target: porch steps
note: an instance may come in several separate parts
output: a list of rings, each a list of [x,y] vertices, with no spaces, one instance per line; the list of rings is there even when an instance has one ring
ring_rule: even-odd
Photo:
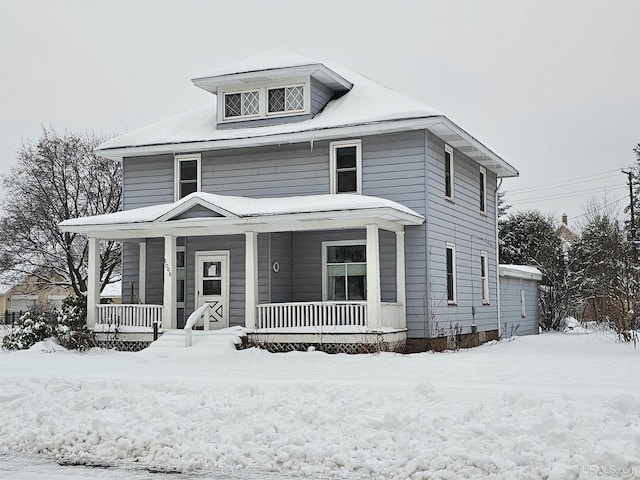
[[[205,331],[199,330],[192,331],[192,346],[186,348],[186,332],[183,330],[167,330],[145,350],[152,355],[162,357],[172,356],[171,352],[177,352],[189,350],[191,354],[203,353],[201,354],[221,353],[233,351],[243,344],[243,340],[246,336],[245,330],[241,327],[231,327],[226,329]]]

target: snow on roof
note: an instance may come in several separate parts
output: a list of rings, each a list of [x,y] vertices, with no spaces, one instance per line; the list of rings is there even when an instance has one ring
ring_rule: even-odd
[[[541,271],[537,268],[532,266],[518,265],[506,264],[500,264],[499,267],[499,272],[500,276],[508,276],[518,278],[529,279],[538,281],[542,280],[543,275]]]
[[[3,295],[9,292],[13,287],[13,286],[8,285],[4,284],[0,284],[0,295]]]
[[[164,204],[134,209],[103,215],[84,217],[67,220],[60,223],[60,227],[141,223],[158,221],[172,212],[176,215],[195,205],[203,205],[215,211],[222,211],[235,217],[256,217],[280,215],[379,209],[391,209],[412,216],[421,223],[424,217],[412,210],[396,202],[376,197],[357,195],[339,195],[331,194],[288,197],[266,198],[254,198],[220,195],[202,192],[195,192],[173,203]]]
[[[99,154],[114,149],[158,145],[227,140],[270,136],[368,124],[385,121],[425,118],[443,116],[436,109],[381,85],[343,66],[336,64],[325,64],[330,68],[349,79],[354,85],[351,91],[339,98],[328,103],[324,110],[311,119],[304,121],[257,127],[256,126],[218,129],[216,120],[217,110],[215,103],[183,113],[109,140],[98,146],[96,150]]]

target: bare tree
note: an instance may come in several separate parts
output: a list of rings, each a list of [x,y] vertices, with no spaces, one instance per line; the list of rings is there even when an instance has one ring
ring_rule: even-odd
[[[25,142],[17,154],[17,161],[10,173],[2,177],[5,193],[0,221],[0,269],[17,274],[35,275],[45,284],[70,285],[78,296],[87,291],[87,265],[88,243],[86,238],[72,233],[62,233],[57,224],[67,219],[114,212],[120,210],[122,194],[122,168],[120,163],[98,158],[93,152],[95,147],[104,140],[92,133],[82,134],[69,133],[59,134],[54,130],[43,128],[43,133],[37,143]],[[120,244],[116,242],[103,242],[101,249],[101,279],[103,288],[120,268]]]

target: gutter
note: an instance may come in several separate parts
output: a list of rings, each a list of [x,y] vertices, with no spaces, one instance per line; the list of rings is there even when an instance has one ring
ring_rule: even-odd
[[[496,294],[497,300],[497,323],[499,339],[501,336],[501,308],[500,285],[500,277],[499,270],[500,272],[499,249],[499,241],[498,222],[499,218],[498,209],[498,192],[503,180],[501,178],[500,181],[496,186],[494,197],[495,223],[495,235],[496,257],[496,280],[497,290]]]

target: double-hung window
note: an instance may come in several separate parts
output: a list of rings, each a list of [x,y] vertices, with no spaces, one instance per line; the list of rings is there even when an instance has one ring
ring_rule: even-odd
[[[481,278],[482,292],[482,302],[485,306],[489,304],[489,288],[488,265],[488,256],[487,252],[482,251],[480,255]]]
[[[451,243],[446,243],[446,279],[447,301],[449,305],[455,305],[457,301],[456,288],[456,262],[455,245]]]
[[[224,98],[225,118],[246,117],[255,116],[259,115],[259,107],[260,99],[258,90],[254,90],[250,91],[247,91],[235,93],[225,93]]]
[[[486,170],[484,167],[480,167],[479,176],[479,182],[480,202],[479,204],[481,213],[486,215]]]
[[[521,290],[520,293],[521,313],[521,318],[526,318],[526,297],[525,290]]]
[[[344,242],[323,242],[324,286],[324,299],[328,301],[366,301],[366,242],[359,242],[348,241]]]
[[[453,148],[449,145],[445,144],[444,161],[444,170],[445,182],[444,186],[445,190],[445,198],[449,200],[453,201],[454,197],[454,171]]]
[[[360,140],[350,140],[348,141],[332,142],[330,145],[330,171],[331,193],[343,193],[362,194],[362,146]]]
[[[174,199],[178,200],[194,192],[200,191],[201,183],[201,157],[199,153],[196,155],[177,155],[175,158],[175,172]]]

